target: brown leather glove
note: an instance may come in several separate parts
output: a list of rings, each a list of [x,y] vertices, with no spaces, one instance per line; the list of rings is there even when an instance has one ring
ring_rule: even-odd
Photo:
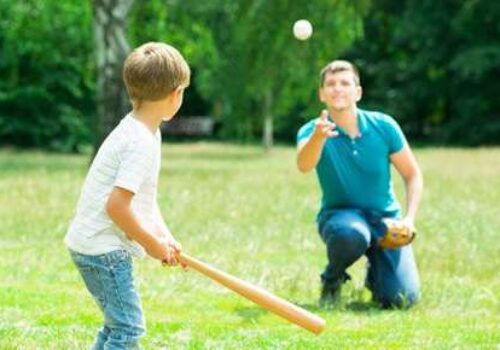
[[[378,239],[378,245],[383,248],[390,249],[394,249],[399,248],[408,244],[412,242],[416,235],[416,230],[413,228],[406,225],[403,221],[395,219],[390,218],[386,218],[382,220],[382,221],[385,226],[386,230],[384,235]]]

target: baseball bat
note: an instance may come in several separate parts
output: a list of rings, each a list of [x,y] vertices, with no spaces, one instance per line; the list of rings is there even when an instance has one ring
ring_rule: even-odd
[[[184,253],[180,253],[179,258],[180,262],[234,291],[246,298],[270,311],[304,328],[313,333],[317,334],[321,333],[325,325],[325,320],[316,315],[289,302],[259,287],[248,282],[233,276],[203,262]]]

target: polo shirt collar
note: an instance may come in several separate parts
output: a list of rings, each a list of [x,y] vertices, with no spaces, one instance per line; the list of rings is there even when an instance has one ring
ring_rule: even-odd
[[[358,108],[356,110],[356,115],[358,123],[358,128],[361,136],[368,134],[369,132],[368,122],[365,114],[363,110],[362,110]],[[346,136],[348,136],[346,132],[342,128],[337,126],[336,129],[337,130],[342,134]],[[329,115],[330,122],[331,121],[333,121]]]
[[[366,115],[363,110],[357,108],[356,111],[357,118],[358,122],[358,127],[361,134],[362,135],[368,134],[369,132],[368,122],[367,119]]]

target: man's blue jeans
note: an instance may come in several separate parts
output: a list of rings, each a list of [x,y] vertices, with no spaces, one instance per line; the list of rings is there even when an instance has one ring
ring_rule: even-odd
[[[124,250],[118,250],[106,254],[94,256],[84,255],[70,250],[70,254],[82,277],[86,286],[104,315],[104,325],[98,334],[93,349],[139,349],[139,339],[145,332],[144,320],[139,297],[134,285],[132,269],[132,260],[130,254]]]
[[[384,229],[380,213],[355,209],[335,209],[322,212],[318,218],[318,227],[320,235],[327,247],[328,263],[321,276],[323,284],[330,285],[337,285],[346,278],[346,269],[364,255],[368,258],[369,265],[366,280],[366,286],[372,291],[374,299],[385,307],[401,307],[410,306],[418,300],[420,292],[419,277],[411,245],[396,249],[383,249],[377,246],[377,238],[383,235]]]

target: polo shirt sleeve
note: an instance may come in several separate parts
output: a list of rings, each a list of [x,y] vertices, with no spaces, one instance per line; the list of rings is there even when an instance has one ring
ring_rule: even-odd
[[[385,126],[385,131],[386,137],[389,147],[389,153],[391,154],[396,153],[403,149],[403,148],[406,143],[406,139],[398,123],[390,116],[386,116],[385,121],[386,121]]]
[[[311,120],[311,121],[302,126],[298,131],[296,140],[297,144],[304,140],[308,138],[313,134],[315,126],[315,120]]]
[[[123,188],[135,194],[146,179],[154,170],[154,159],[155,151],[154,144],[150,142],[139,143],[135,142],[129,144],[120,156],[120,162],[118,171],[114,186],[117,187]]]

